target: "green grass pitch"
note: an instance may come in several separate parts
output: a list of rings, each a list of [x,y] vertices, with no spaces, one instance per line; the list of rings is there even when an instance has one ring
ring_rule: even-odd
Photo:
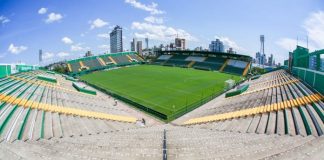
[[[229,79],[234,79],[237,83],[241,78],[241,77],[224,73],[197,70],[184,68],[149,65],[136,66],[126,67],[118,69],[106,71],[100,71],[81,76],[81,79],[99,87],[117,94],[166,115],[170,115],[192,103],[199,102],[203,97],[210,96],[213,94],[222,92],[224,89],[225,81]]]

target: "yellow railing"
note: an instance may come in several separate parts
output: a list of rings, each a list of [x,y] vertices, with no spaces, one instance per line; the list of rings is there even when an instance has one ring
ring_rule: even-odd
[[[54,84],[48,83],[43,83],[35,81],[29,81],[26,79],[18,77],[13,76],[9,76],[9,78],[10,78],[26,82],[32,84],[40,85],[43,86],[57,88],[57,89],[65,91],[74,93],[79,94],[90,96],[94,96],[92,95],[91,95],[80,92],[73,90],[58,86]]]
[[[195,63],[195,61],[191,61],[188,65],[188,68],[192,67]]]
[[[128,55],[126,55],[128,58],[130,63],[131,61],[132,63],[132,58]]]
[[[72,72],[72,68],[70,64],[69,63],[67,64],[69,72]]]
[[[86,67],[85,66],[82,61],[79,61],[79,63],[81,67],[82,68]]]
[[[115,60],[110,56],[108,58],[115,64],[117,64]]]
[[[249,62],[246,66],[243,72],[242,76],[246,76],[247,73],[250,67],[251,62]]]
[[[3,94],[0,94],[0,101],[12,104],[12,105],[16,105],[21,106],[25,108],[28,108],[37,109],[50,112],[54,112],[67,115],[79,116],[91,118],[118,121],[124,122],[135,123],[137,119],[133,117],[125,116],[115,115],[104,113],[91,111],[73,108],[60,106],[53,105],[44,103],[40,103],[38,102],[20,98]]]
[[[229,60],[230,59],[226,59],[226,60],[222,66],[219,71],[221,71],[222,72],[226,66]]]
[[[208,116],[190,119],[188,121],[184,122],[184,125],[186,125],[204,123],[216,121],[220,121],[230,119],[242,117],[249,116],[257,114],[261,114],[267,112],[276,111],[288,108],[297,107],[307,104],[311,104],[310,103],[319,101],[323,99],[323,96],[319,94],[314,94],[306,96],[305,96],[290,100],[288,100],[281,102],[256,107],[230,112]]]
[[[100,57],[98,57],[98,59],[101,65],[104,66],[106,65],[102,58]]]
[[[297,78],[296,80],[292,80],[282,83],[266,87],[265,87],[258,89],[250,91],[247,91],[241,94],[229,97],[227,97],[228,99],[236,97],[241,96],[248,94],[254,93],[257,92],[271,88],[279,87],[280,86],[289,84],[298,82],[299,81]]]

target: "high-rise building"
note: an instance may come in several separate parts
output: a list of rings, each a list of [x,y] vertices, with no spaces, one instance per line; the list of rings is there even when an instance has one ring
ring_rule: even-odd
[[[260,52],[257,52],[255,58],[255,63],[257,64],[261,64],[261,56]]]
[[[266,65],[267,63],[266,55],[264,54],[262,54],[261,59],[261,63],[259,64]]]
[[[265,54],[264,49],[264,45],[265,39],[264,35],[260,35],[260,40],[261,44],[260,51],[261,55]]]
[[[137,41],[136,48],[137,49],[136,52],[141,55],[142,55],[143,51],[142,53],[142,41]]]
[[[264,43],[265,41],[265,36],[264,35],[260,35],[260,44],[261,42],[260,51],[261,58],[260,63],[261,65],[265,65],[267,62],[265,51]]]
[[[117,25],[110,34],[110,49],[111,53],[113,53],[122,52],[123,50],[122,33],[122,29],[121,27]]]
[[[199,47],[197,47],[193,50],[198,51],[203,51],[203,47],[201,46]]]
[[[42,55],[43,57],[42,49],[40,49],[39,52],[39,62],[42,62],[43,58]]]
[[[141,55],[142,55],[142,49],[143,51],[142,46],[142,41],[138,41],[137,38],[133,38],[133,41],[131,43],[131,51],[134,51]]]
[[[145,44],[147,46],[145,46],[147,50],[149,47],[149,39],[147,38],[145,38]]]
[[[271,54],[268,58],[268,65],[271,66],[273,65],[273,54]]]
[[[234,49],[230,47],[227,51],[227,53],[233,54],[237,53],[233,50]]]
[[[86,52],[84,57],[89,57],[94,55],[90,52],[92,51],[88,51]]]
[[[133,41],[131,43],[131,51],[137,51],[137,38],[133,38]]]
[[[175,46],[176,50],[185,50],[185,39],[177,38],[175,38]]]
[[[175,44],[176,43],[170,43],[170,44],[166,46],[166,50],[175,50],[176,49]]]
[[[224,52],[224,46],[223,42],[218,39],[215,40],[217,41],[211,41],[211,44],[209,44],[209,51],[214,52]]]

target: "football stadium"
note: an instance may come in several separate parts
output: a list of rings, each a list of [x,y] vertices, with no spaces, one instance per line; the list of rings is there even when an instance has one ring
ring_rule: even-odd
[[[38,1],[32,0],[2,0],[0,7],[0,160],[324,160],[324,2],[320,0],[284,0],[259,1],[255,0],[237,1],[206,0],[202,1],[126,0],[113,1],[101,0]]]
[[[320,56],[324,50],[309,54],[305,48],[298,46],[284,66],[260,75],[248,75],[251,65],[251,60],[249,56],[207,52],[183,51],[162,52],[154,61],[148,62],[135,52],[123,52],[112,55],[102,55],[72,60],[67,62],[69,74],[62,74],[32,66],[15,66],[18,72],[10,74],[12,66],[2,66],[1,70],[3,77],[0,81],[1,100],[0,111],[1,159],[32,159],[55,158],[74,159],[198,159],[266,159],[321,159],[323,155],[324,108],[323,97],[323,72],[304,68],[310,55]],[[235,82],[235,86],[226,86],[228,78]]]

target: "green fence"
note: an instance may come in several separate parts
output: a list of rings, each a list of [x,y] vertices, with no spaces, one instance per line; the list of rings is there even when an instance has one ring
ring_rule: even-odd
[[[309,85],[313,88],[319,92],[323,95],[324,93],[324,73],[322,72],[308,69],[296,67],[293,67],[292,70],[292,74],[296,76],[300,79],[307,83]]]

